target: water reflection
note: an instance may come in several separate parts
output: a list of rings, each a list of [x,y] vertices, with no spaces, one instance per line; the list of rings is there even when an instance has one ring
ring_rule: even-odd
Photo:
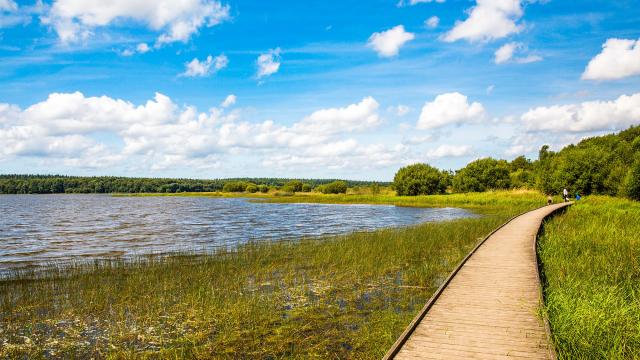
[[[389,206],[305,204],[278,204],[256,203],[241,199],[194,197],[113,197],[106,195],[2,195],[0,201],[0,270],[41,265],[48,262],[65,262],[81,259],[97,259],[115,256],[182,251],[202,251],[218,247],[232,247],[251,240],[264,240],[285,239],[344,233],[356,230],[370,230],[383,227],[407,225],[428,221],[439,221],[472,215],[467,210],[452,208],[412,208]]]

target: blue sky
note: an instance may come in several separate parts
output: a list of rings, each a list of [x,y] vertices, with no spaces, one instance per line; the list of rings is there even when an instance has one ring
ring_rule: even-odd
[[[0,173],[58,173],[82,175],[169,176],[208,178],[245,176],[318,177],[389,180],[400,166],[424,161],[442,168],[456,169],[477,158],[490,156],[509,159],[522,154],[534,157],[542,143],[557,148],[589,136],[615,131],[640,123],[640,7],[636,1],[535,1],[531,0],[427,1],[241,1],[190,0],[179,3],[166,0],[0,1]]]

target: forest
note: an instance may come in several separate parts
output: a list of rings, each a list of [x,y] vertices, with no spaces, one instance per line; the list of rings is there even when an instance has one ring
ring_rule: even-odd
[[[426,164],[418,164],[410,165],[399,170],[394,179],[394,186],[399,195],[416,195],[452,192],[480,192],[491,190],[522,188],[538,190],[545,194],[560,194],[565,187],[572,194],[588,195],[593,194],[627,197],[640,201],[640,127],[636,126],[618,133],[584,139],[577,144],[567,146],[557,152],[551,151],[548,145],[544,145],[539,149],[538,159],[534,160],[521,156],[510,161],[487,158],[475,160],[455,172],[438,170]]]
[[[300,192],[303,185],[313,188],[321,189],[325,186],[336,182],[345,183],[348,187],[369,186],[375,183],[367,181],[340,181],[333,179],[305,179],[299,180],[279,178],[214,179],[210,180],[198,179],[143,178],[99,176],[95,177],[86,177],[55,175],[0,175],[0,194],[43,194],[66,193],[166,193],[189,192],[216,192],[220,191],[231,192],[253,192],[274,189],[283,189],[288,192],[290,186],[300,184]],[[390,183],[379,183],[383,186]]]

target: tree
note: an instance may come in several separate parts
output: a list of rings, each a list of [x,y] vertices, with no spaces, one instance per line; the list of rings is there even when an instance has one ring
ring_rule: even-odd
[[[412,196],[421,195],[440,194],[445,192],[447,185],[447,176],[439,170],[427,164],[415,164],[400,168],[394,177],[393,185],[396,191],[399,196]]]
[[[305,183],[306,184],[303,184],[301,191],[304,192],[311,192],[312,188],[310,185]]]
[[[282,187],[282,191],[295,193],[296,192],[301,192],[303,189],[304,184],[302,181],[298,180],[292,180],[288,182]]]
[[[252,183],[248,183],[245,189],[246,192],[252,193],[256,193],[259,189],[257,185]]]
[[[640,201],[640,159],[638,159],[629,171],[625,181],[625,192],[627,197],[633,200]]]
[[[229,181],[231,182],[226,182],[223,187],[223,192],[244,192],[246,189],[248,184],[246,182],[240,181]]]
[[[327,184],[321,185],[317,189],[324,194],[335,194],[346,193],[348,185],[345,181],[334,181]]]
[[[464,168],[457,172],[453,179],[453,187],[456,192],[482,192],[487,190],[506,189],[511,188],[511,181],[509,169],[509,164],[504,160],[498,160],[491,158],[486,158],[472,161]]]

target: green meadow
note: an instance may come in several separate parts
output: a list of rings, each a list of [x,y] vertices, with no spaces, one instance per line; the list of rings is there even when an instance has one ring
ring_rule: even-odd
[[[545,288],[546,311],[549,318],[553,336],[560,359],[640,359],[640,203],[622,199],[600,196],[593,196],[569,208],[564,215],[554,217],[545,225],[544,233],[539,242],[539,252],[547,282]]]

